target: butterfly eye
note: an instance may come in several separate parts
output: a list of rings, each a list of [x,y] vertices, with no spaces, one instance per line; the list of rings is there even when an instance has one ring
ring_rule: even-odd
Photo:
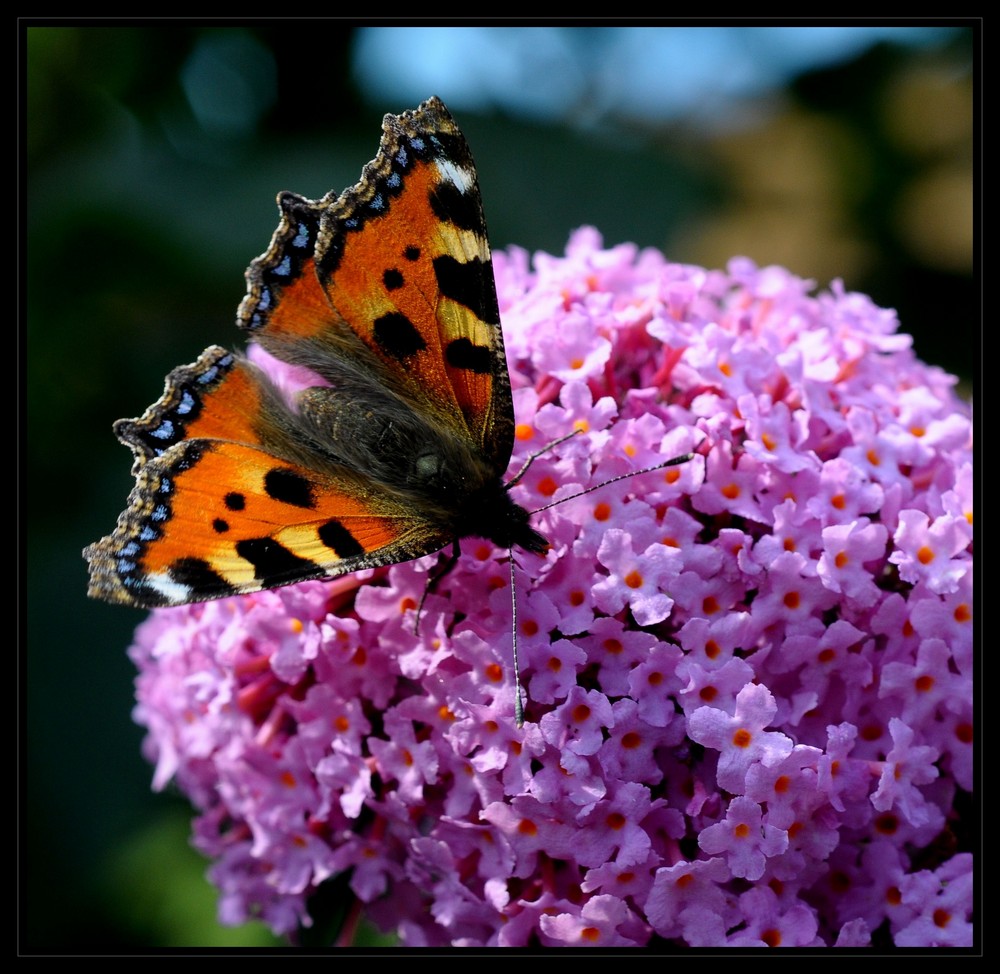
[[[440,456],[432,453],[425,453],[418,456],[414,464],[414,472],[417,481],[421,483],[431,483],[440,475],[442,463]]]

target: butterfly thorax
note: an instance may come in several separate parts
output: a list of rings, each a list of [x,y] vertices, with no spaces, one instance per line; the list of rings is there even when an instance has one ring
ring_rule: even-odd
[[[502,480],[502,473],[482,451],[470,449],[468,438],[454,435],[446,428],[435,428],[417,410],[384,389],[354,384],[348,388],[311,388],[298,397],[299,416],[339,460],[405,500],[427,520],[436,523],[440,536],[455,539],[469,536],[484,537],[505,548],[517,546],[538,554],[549,547],[545,538],[529,526],[529,513],[512,500]]]
[[[497,470],[481,455],[468,452],[462,443],[439,435],[412,446],[405,462],[396,466],[393,486],[411,495],[426,514],[436,508],[442,531],[457,540],[466,537],[484,537],[504,548],[520,547],[539,554],[547,550],[549,542],[529,525],[529,512],[513,501]]]
[[[456,538],[471,536],[486,538],[503,548],[519,547],[537,554],[543,554],[549,547],[548,540],[529,525],[529,512],[512,500],[506,487],[499,478],[495,478],[475,491],[469,494],[457,510],[454,525]]]

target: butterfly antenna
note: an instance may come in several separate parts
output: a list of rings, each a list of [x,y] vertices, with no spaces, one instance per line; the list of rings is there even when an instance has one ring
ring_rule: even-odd
[[[531,512],[533,514],[540,513],[565,502],[585,495],[619,481],[690,461],[696,453],[686,453],[655,465],[622,474],[550,503]]]
[[[517,473],[509,480],[505,483],[505,488],[509,489],[518,483],[520,479],[524,476],[532,463],[539,457],[553,448],[581,433],[581,430],[575,430],[570,433],[551,441],[544,446],[529,455]]]
[[[517,609],[515,583],[515,573],[513,553],[509,552],[512,611],[512,639],[515,698],[515,726],[520,729],[523,725],[524,717],[521,689],[519,677],[519,669],[517,649]]]

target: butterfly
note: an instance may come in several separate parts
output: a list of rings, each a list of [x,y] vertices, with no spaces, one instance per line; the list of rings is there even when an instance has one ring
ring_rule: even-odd
[[[113,532],[83,551],[90,568],[89,595],[114,603],[150,607],[198,602],[401,562],[438,551],[466,536],[484,536],[499,546],[543,553],[548,545],[503,483],[514,442],[514,415],[490,253],[476,170],[466,140],[442,102],[436,97],[399,116],[385,115],[379,152],[355,186],[315,201],[287,192],[278,195],[281,220],[268,248],[246,271],[248,291],[238,310],[238,325],[268,353],[291,366],[305,366],[320,379],[289,404],[265,374],[242,355],[214,346],[168,375],[163,396],[138,419],[118,420],[113,430],[134,453],[135,486]]]
[[[89,595],[113,603],[147,608],[200,602],[407,561],[453,546],[451,557],[431,585],[457,560],[461,538],[481,536],[504,548],[543,554],[549,545],[508,491],[521,475],[503,482],[514,446],[514,413],[490,252],[477,175],[467,142],[442,102],[436,96],[400,116],[385,115],[379,151],[356,185],[314,201],[287,191],[278,195],[281,219],[268,248],[246,271],[247,291],[236,316],[239,327],[273,358],[315,377],[292,401],[248,357],[214,345],[167,376],[163,396],[139,418],[115,422],[114,431],[133,452],[134,488],[113,532],[84,550],[90,571]]]

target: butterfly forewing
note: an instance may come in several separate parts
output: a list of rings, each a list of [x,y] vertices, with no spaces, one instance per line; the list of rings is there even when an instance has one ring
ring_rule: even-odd
[[[415,112],[386,117],[379,155],[365,167],[361,182],[340,195],[315,202],[285,194],[278,200],[284,216],[268,251],[250,266],[248,296],[240,310],[240,324],[278,357],[334,370],[324,376],[335,385],[348,379],[344,370],[355,370],[404,398],[442,430],[467,439],[503,473],[512,448],[513,418],[491,259],[475,169],[466,141],[441,103],[432,98]],[[289,316],[286,305],[293,294],[295,306],[307,304],[308,314]],[[309,361],[305,336],[319,349],[318,360]],[[326,298],[325,315],[319,292]]]

